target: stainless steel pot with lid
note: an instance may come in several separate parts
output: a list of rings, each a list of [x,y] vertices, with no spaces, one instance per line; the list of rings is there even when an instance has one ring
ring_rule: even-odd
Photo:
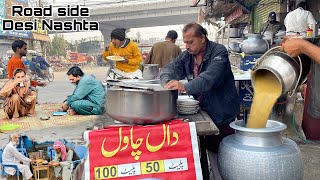
[[[177,111],[177,106],[178,90],[166,90],[159,84],[136,84],[134,85],[144,88],[146,87],[153,90],[146,90],[130,88],[124,88],[115,86],[108,88],[106,105],[107,113],[112,119],[117,120],[124,123],[131,124],[155,124],[161,122],[172,119],[176,115]]]

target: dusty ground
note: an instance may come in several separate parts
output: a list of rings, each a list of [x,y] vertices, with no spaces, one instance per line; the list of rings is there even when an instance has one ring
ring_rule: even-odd
[[[304,180],[315,180],[320,179],[320,173],[319,169],[320,165],[320,142],[316,143],[304,143],[298,136],[293,127],[292,122],[287,122],[286,125],[287,125],[287,129],[283,134],[287,137],[295,141],[298,145],[301,151],[304,163]],[[303,113],[303,102],[297,102],[295,108],[295,114],[298,131],[303,139],[305,140],[305,137],[301,128],[302,119]]]
[[[31,128],[32,130],[19,129],[18,133],[27,135],[40,142],[47,141],[53,141],[57,140],[61,138],[65,138],[66,140],[70,140],[80,142],[82,141],[82,135],[84,131],[88,129],[92,129],[95,124],[100,124],[107,120],[107,117],[101,116],[97,116],[94,121],[83,121],[75,126],[61,126],[51,127],[47,129],[39,129]],[[75,86],[69,82],[65,71],[63,72],[54,72],[55,80],[46,84],[48,85],[44,88],[38,87],[38,104],[55,104],[63,102],[68,95],[72,94]],[[107,67],[98,67],[92,68],[88,67],[83,69],[85,73],[90,74],[94,74],[97,79],[101,81],[105,79],[106,75]],[[8,141],[9,134],[0,133],[0,146]],[[8,79],[0,79],[0,86],[1,88]],[[44,112],[37,111],[36,119],[42,116]]]

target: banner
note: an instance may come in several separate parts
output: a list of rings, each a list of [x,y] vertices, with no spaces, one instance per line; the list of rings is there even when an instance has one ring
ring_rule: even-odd
[[[133,180],[149,178],[155,178],[158,180],[181,179],[192,180],[202,180],[202,175],[197,138],[195,123],[191,122],[187,123],[179,121],[174,121],[170,123],[146,126],[115,126],[102,130],[86,131],[84,137],[89,143],[89,154],[85,164],[85,179],[110,179]]]

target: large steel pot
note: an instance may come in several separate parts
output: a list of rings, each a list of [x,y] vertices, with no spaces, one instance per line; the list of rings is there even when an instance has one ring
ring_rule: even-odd
[[[304,171],[303,168],[303,162],[300,150],[296,143],[290,139],[281,137],[280,132],[286,128],[286,125],[280,122],[269,120],[265,128],[254,129],[245,127],[244,121],[231,122],[230,126],[236,130],[235,134],[224,138],[219,147],[218,161],[219,169],[223,179],[230,180],[276,180],[302,180]]]
[[[153,79],[149,80],[141,79],[122,79],[124,80],[120,80],[123,82],[133,84],[160,84],[160,79]]]
[[[112,87],[108,88],[106,105],[107,113],[111,118],[127,124],[155,124],[164,121],[172,119],[176,115],[177,111],[177,106],[178,90],[164,90],[160,84],[140,84],[139,87],[148,87],[154,89],[154,91],[146,90],[130,89],[126,88]]]
[[[266,52],[269,48],[269,45],[267,41],[261,38],[264,37],[260,34],[248,34],[246,35],[247,39],[244,40],[240,45],[241,51],[247,54],[262,54]]]

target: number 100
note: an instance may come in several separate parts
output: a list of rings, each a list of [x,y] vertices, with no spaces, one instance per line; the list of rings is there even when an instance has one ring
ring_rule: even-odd
[[[117,176],[117,168],[114,166],[106,166],[108,167],[103,167],[97,168],[95,172],[96,174],[96,178],[100,179],[109,178],[113,178]]]

